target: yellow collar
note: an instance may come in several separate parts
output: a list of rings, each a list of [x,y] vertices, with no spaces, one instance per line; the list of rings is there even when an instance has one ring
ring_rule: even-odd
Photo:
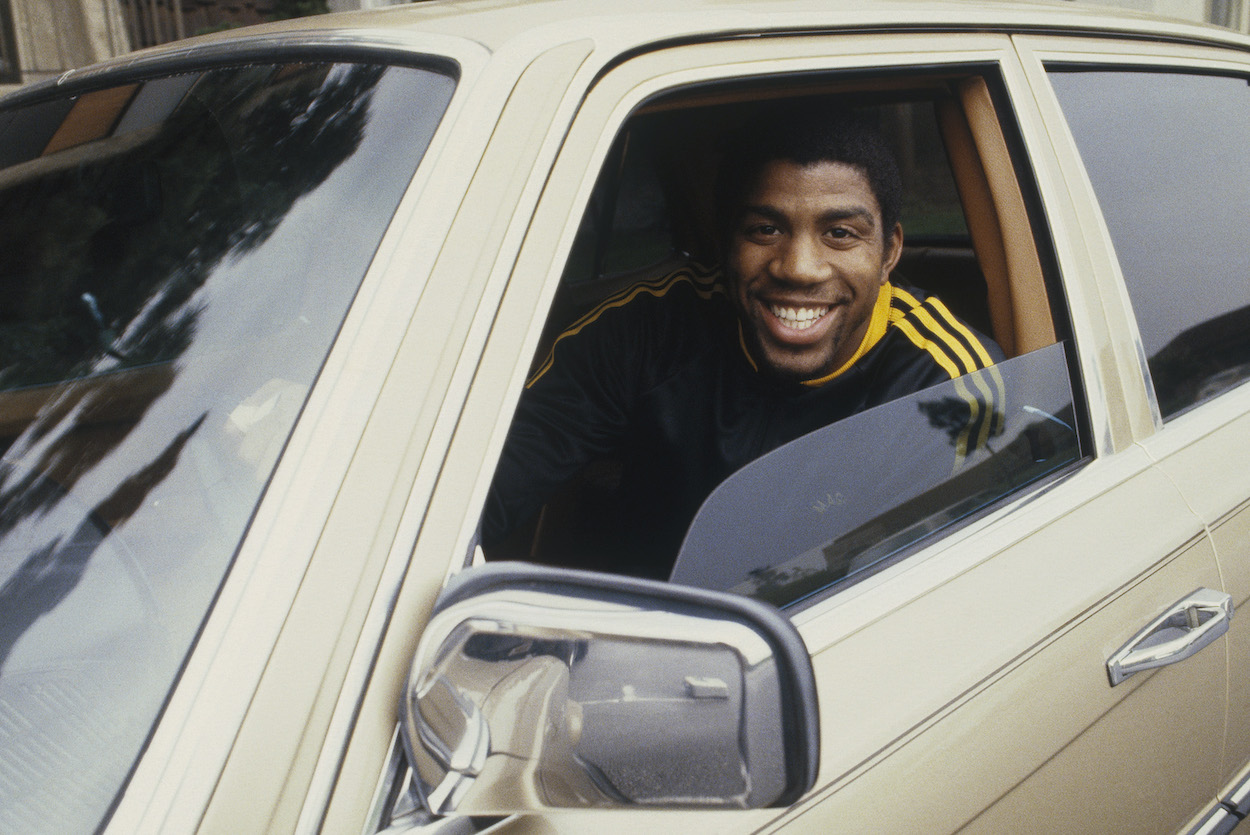
[[[889,325],[889,315],[892,297],[892,287],[887,279],[880,288],[865,335],[855,353],[839,368],[827,375],[817,378],[802,381],[803,385],[811,387],[818,387],[831,381],[849,369],[885,335]]]

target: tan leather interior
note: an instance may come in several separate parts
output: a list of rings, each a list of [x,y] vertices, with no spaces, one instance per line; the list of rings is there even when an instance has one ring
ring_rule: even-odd
[[[995,338],[1010,358],[1054,343],[1056,339],[1048,294],[1025,203],[987,84],[978,76],[957,83],[959,102],[947,101],[939,104],[938,116],[975,251],[987,283],[987,299]]]

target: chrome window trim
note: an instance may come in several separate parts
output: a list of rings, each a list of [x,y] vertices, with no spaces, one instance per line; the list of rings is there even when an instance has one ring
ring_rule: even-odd
[[[1242,820],[1225,807],[1217,804],[1198,824],[1188,831],[1187,835],[1224,835],[1233,831]]]
[[[1225,796],[1223,803],[1228,806],[1238,815],[1250,814],[1250,775],[1246,775],[1236,787]]]

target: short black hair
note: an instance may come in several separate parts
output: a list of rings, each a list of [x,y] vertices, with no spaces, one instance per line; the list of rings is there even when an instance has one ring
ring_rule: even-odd
[[[764,107],[731,136],[717,177],[716,198],[720,233],[726,242],[747,193],[767,163],[783,160],[806,166],[821,162],[838,162],[860,169],[867,179],[881,210],[884,240],[888,244],[891,231],[901,218],[902,183],[896,158],[880,131],[861,114],[826,101],[805,99],[773,104]]]

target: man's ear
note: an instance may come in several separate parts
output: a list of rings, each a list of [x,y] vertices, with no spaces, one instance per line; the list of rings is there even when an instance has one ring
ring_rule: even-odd
[[[883,285],[900,260],[903,247],[903,232],[901,224],[896,223],[887,241],[881,281]]]

